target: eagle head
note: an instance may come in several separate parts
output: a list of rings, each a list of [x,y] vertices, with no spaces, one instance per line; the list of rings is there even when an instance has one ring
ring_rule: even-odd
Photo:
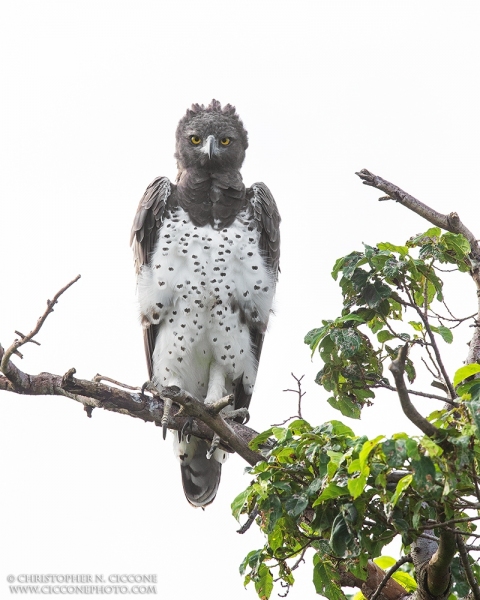
[[[248,138],[247,133],[234,106],[227,104],[222,108],[221,103],[215,99],[208,106],[193,104],[191,108],[187,110],[185,115],[179,122],[176,133],[176,150],[175,155],[179,170],[195,167],[215,172],[233,169],[239,170],[245,158],[245,152],[248,146]]]

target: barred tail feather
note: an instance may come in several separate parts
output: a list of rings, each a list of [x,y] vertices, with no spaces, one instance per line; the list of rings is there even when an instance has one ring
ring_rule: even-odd
[[[181,464],[182,483],[185,495],[189,503],[195,507],[203,507],[213,502],[215,498],[220,483],[222,463],[227,457],[227,453],[217,449],[211,459],[207,459],[206,454],[209,448],[209,444],[205,441],[192,436],[188,444],[185,440],[179,440],[179,434],[175,431],[174,438],[174,451]]]

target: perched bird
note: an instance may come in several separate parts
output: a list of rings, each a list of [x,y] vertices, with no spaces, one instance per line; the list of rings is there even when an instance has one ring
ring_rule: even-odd
[[[177,180],[174,185],[165,177],[158,177],[149,185],[139,204],[132,229],[131,240],[134,251],[139,300],[149,375],[157,389],[168,386],[177,386],[206,403],[218,400],[227,394],[234,394],[234,409],[248,408],[255,381],[264,337],[271,309],[279,267],[279,214],[273,196],[262,182],[245,189],[240,171],[248,144],[247,132],[233,106],[213,100],[208,106],[194,104],[180,121],[176,133]],[[183,486],[188,501],[196,507],[211,504],[217,492],[225,453],[219,449],[210,451],[206,442],[192,436],[189,440],[175,432],[175,451],[180,461]]]

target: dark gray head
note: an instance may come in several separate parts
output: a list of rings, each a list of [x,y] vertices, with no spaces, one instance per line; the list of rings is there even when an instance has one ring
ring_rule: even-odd
[[[233,169],[239,170],[244,160],[248,142],[247,132],[234,107],[227,103],[223,108],[218,100],[212,100],[209,106],[194,104],[179,122],[176,133],[176,149],[175,156],[179,170],[195,167],[215,172]]]

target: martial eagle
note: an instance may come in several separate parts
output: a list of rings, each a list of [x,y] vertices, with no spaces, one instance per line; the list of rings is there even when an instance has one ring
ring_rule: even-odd
[[[273,301],[279,266],[280,218],[273,196],[262,182],[245,189],[240,171],[248,144],[247,133],[234,107],[213,101],[207,106],[195,104],[179,122],[176,134],[177,179],[174,185],[165,177],[158,177],[149,185],[139,204],[132,229],[139,298],[149,376],[159,390],[166,386],[177,386],[207,403],[234,393],[234,409],[248,408],[253,390],[264,337]],[[217,492],[225,453],[219,449],[207,457],[209,444],[197,438],[186,439],[176,432],[174,446],[180,461],[184,493],[193,506],[204,506],[213,501]]]

